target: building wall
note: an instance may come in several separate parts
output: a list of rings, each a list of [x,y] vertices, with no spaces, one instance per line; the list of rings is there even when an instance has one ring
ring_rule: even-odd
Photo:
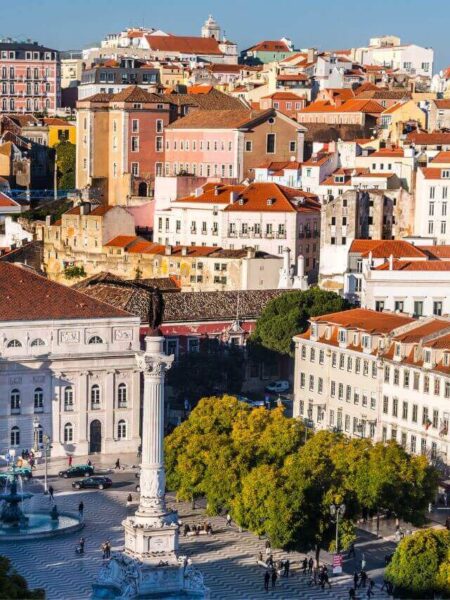
[[[135,452],[140,443],[139,432],[140,398],[140,375],[137,370],[135,354],[139,347],[139,319],[134,317],[122,319],[107,319],[40,322],[27,322],[26,326],[15,323],[2,323],[4,337],[1,354],[2,372],[0,378],[5,400],[0,411],[0,446],[4,454],[11,446],[11,428],[17,426],[21,432],[17,450],[33,447],[33,419],[37,415],[44,432],[50,436],[52,443],[51,456],[65,456],[70,453],[79,456],[89,454],[90,428],[93,420],[101,421],[101,453],[114,453]],[[118,387],[121,382],[127,385],[127,405],[123,408],[118,405]],[[20,409],[13,409],[10,400],[12,390],[18,390],[20,394]],[[100,387],[100,405],[92,404],[91,392],[94,384]],[[120,420],[125,420],[127,427],[126,439],[118,440],[118,425]],[[33,404],[36,387],[43,390],[43,408]],[[69,423],[73,425],[73,440],[64,442],[64,427]],[[73,405],[65,404],[65,391],[70,386],[73,391]],[[7,348],[7,342],[16,338],[23,346],[18,348]],[[89,344],[89,340],[97,335],[104,343]],[[45,345],[31,346],[35,339],[41,339]],[[43,353],[49,358],[44,361],[41,357]]]
[[[420,236],[434,236],[438,244],[450,244],[450,230],[448,204],[447,196],[450,189],[450,179],[443,178],[435,179],[426,179],[420,169],[417,170],[417,181],[415,207],[415,219],[414,234]],[[438,167],[444,170],[447,167]],[[450,165],[448,169],[450,172]]]

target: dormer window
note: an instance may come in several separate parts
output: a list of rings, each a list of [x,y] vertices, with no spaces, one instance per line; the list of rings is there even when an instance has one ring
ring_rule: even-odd
[[[363,349],[367,350],[371,349],[371,336],[366,334],[363,334],[362,337],[362,345]]]
[[[347,331],[344,329],[339,329],[338,333],[338,337],[339,343],[346,343],[347,339]]]
[[[443,362],[444,366],[449,366],[450,364],[450,353],[446,352],[445,352],[443,356]]]
[[[424,351],[424,363],[431,364],[431,360],[432,356],[431,350],[427,349],[425,350]]]
[[[395,357],[400,358],[401,356],[401,344],[399,343],[395,343],[394,353]]]
[[[334,178],[335,183],[344,183],[345,179],[343,175],[336,175]]]
[[[312,323],[311,326],[311,337],[312,339],[316,339],[318,334],[318,326],[316,323]]]
[[[331,338],[332,328],[329,326],[326,327],[325,336],[328,341]]]
[[[267,206],[271,206],[275,203],[275,199],[273,198],[268,198],[267,201]]]

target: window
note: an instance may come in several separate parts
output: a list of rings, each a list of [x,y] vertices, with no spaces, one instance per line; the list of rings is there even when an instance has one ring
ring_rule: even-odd
[[[437,316],[441,316],[442,315],[443,307],[443,302],[441,301],[434,301],[433,304],[433,314]]]
[[[437,429],[439,424],[439,411],[435,409],[434,408],[432,415],[432,427]]]
[[[423,407],[422,412],[422,425],[429,426],[429,420],[428,411],[428,407]]]
[[[37,409],[42,409],[43,407],[43,389],[39,387],[34,390],[34,408]]]
[[[389,403],[389,399],[388,396],[383,396],[383,412],[384,414],[388,414]]]
[[[343,393],[344,387],[342,383],[339,383],[338,386],[338,398],[339,400],[343,400]]]
[[[125,383],[120,383],[118,386],[118,407],[121,408],[126,408],[127,406],[127,387]]]
[[[404,310],[404,301],[395,301],[394,306],[395,313],[396,312],[403,312]]]
[[[435,188],[436,187],[432,186],[430,188],[430,199],[434,199],[435,197]]]
[[[162,133],[164,129],[164,124],[163,120],[159,119],[157,119],[156,122],[156,132],[158,133]],[[196,149],[194,148],[193,148],[194,150]]]
[[[98,336],[93,336],[89,339],[88,344],[103,344],[103,339]]]
[[[335,397],[336,393],[336,383],[335,381],[331,381],[330,388],[330,393],[331,397]]]
[[[408,403],[405,401],[403,401],[402,406],[402,419],[407,420],[408,418]]]
[[[14,389],[11,391],[10,398],[10,403],[11,411],[15,413],[20,412],[21,402],[21,397],[20,392],[18,389]]]
[[[440,379],[438,378],[434,378],[434,393],[435,395],[439,395],[440,393]]]
[[[65,411],[69,411],[73,410],[73,388],[70,386],[64,388],[64,409]]]
[[[139,137],[137,136],[132,136],[131,139],[131,150],[132,152],[136,152],[139,151]]]
[[[318,380],[318,393],[321,394],[323,393],[323,378],[319,377]]]
[[[248,140],[246,140],[245,145],[245,151],[248,152],[252,152],[252,141]]]
[[[346,330],[344,329],[339,329],[338,335],[338,339],[340,343],[345,343],[347,339],[346,332]]]
[[[345,359],[345,357],[342,353],[339,357],[339,367],[340,369],[344,369]]]
[[[11,428],[10,435],[10,444],[12,447],[19,446],[20,444],[20,432],[19,427],[15,426]]]
[[[266,146],[266,153],[271,154],[275,153],[275,134],[271,133],[269,133],[268,135],[267,133]]]
[[[100,407],[100,390],[99,385],[95,384],[91,387],[91,409],[99,409]]]
[[[310,362],[315,362],[315,349],[311,347],[310,352]]]
[[[45,342],[40,338],[35,338],[31,343],[31,347],[34,347],[41,346],[45,345]]]
[[[127,428],[126,421],[124,420],[119,420],[118,424],[117,435],[117,436],[119,440],[124,439],[126,439],[127,435]]]
[[[405,370],[403,374],[403,385],[405,388],[409,387],[410,375],[409,371],[407,370]]]
[[[352,386],[348,385],[346,387],[346,402],[350,402],[351,400],[352,392],[351,387]]]
[[[356,358],[355,363],[355,370],[356,374],[359,374],[361,369],[361,360],[360,358]]]
[[[300,387],[303,389],[305,386],[305,373],[300,373]]]
[[[421,440],[421,454],[424,455],[425,455],[427,450],[426,444],[426,440],[427,439],[423,438]]]
[[[163,150],[163,137],[161,136],[157,136],[155,139],[155,146],[156,152],[162,152]],[[186,170],[188,170],[187,168]]]
[[[424,376],[424,380],[423,389],[424,393],[429,393],[429,376],[427,375]]]
[[[445,384],[444,390],[444,394],[445,398],[450,398],[450,382],[446,381]]]
[[[392,412],[392,416],[395,417],[399,416],[398,415],[398,398],[393,398]]]
[[[413,389],[415,390],[419,390],[420,377],[420,373],[418,372],[414,372],[413,375]]]
[[[309,377],[309,389],[310,391],[314,391],[314,377],[315,376],[311,375]]]
[[[381,300],[377,300],[375,303],[375,310],[379,312],[381,312],[384,310],[385,302]]]
[[[132,175],[136,177],[139,176],[139,163],[135,162],[132,162],[131,165],[131,171]]]
[[[66,423],[64,427],[64,443],[68,443],[73,441],[73,427],[71,423]]]
[[[414,317],[419,317],[423,315],[423,301],[414,301]]]
[[[324,352],[325,351],[321,350],[319,352],[319,364],[324,364]]]
[[[377,376],[377,365],[375,361],[373,361],[372,364],[372,378],[376,378]]]
[[[289,144],[289,152],[291,152],[295,153],[296,151],[296,142],[294,141],[290,141]]]
[[[8,348],[13,348],[22,347],[22,346],[21,342],[16,339],[12,339],[14,340],[10,340],[7,345]]]
[[[195,337],[197,338],[189,338],[188,341],[188,352],[199,352],[200,348],[200,342],[199,338]]]
[[[415,435],[411,435],[410,442],[410,449],[411,453],[416,453],[416,437]]]

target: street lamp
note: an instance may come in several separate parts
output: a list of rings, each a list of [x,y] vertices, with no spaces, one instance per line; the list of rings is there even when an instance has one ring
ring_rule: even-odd
[[[37,453],[39,448],[39,441],[38,437],[39,433],[39,427],[40,423],[39,419],[36,415],[33,420],[34,440],[34,453]]]
[[[336,552],[335,550],[336,556],[339,552],[339,540],[338,536],[339,528],[339,517],[344,515],[346,509],[345,504],[341,503],[343,504],[338,505],[332,504],[330,506],[330,512],[331,516],[336,517]]]

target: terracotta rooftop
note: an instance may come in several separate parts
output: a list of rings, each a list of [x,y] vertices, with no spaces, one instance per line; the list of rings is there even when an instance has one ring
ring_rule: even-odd
[[[443,144],[445,145],[450,144],[450,133],[442,132],[437,131],[429,133],[425,132],[411,132],[406,136],[406,140],[417,145],[439,145]]]
[[[429,162],[432,164],[438,163],[439,164],[450,164],[450,151],[441,151]]]
[[[317,200],[317,197],[310,193],[273,183],[258,183],[251,184],[244,189],[233,203],[229,203],[225,209],[226,211],[239,212],[247,211],[258,212],[307,212],[320,213],[320,205]]]
[[[404,152],[403,148],[396,147],[392,148],[385,147],[387,148],[381,148],[369,155],[372,159],[374,157],[378,157],[382,158],[384,157],[389,158],[402,157],[404,156]]]
[[[178,52],[184,54],[219,55],[223,54],[216,39],[190,36],[177,36],[173,35],[165,36],[147,35],[146,38],[151,50],[162,52]]]
[[[290,75],[286,74],[282,74],[277,76],[277,81],[283,82],[284,81],[308,81],[309,77],[301,73],[297,73],[299,74],[294,74]]]
[[[425,337],[438,332],[450,328],[450,321],[443,319],[433,318],[423,322],[417,322],[417,326],[405,332],[395,336],[393,339],[406,343],[413,343],[421,341]]]
[[[417,246],[418,250],[419,249],[431,258],[441,260],[446,260],[450,259],[450,245],[437,245],[435,246]]]
[[[304,99],[299,96],[298,95],[291,92],[275,92],[270,95],[264,96],[260,99],[286,100],[290,100],[300,102]]]
[[[266,41],[262,41],[251,47],[246,50],[249,51],[253,51],[274,52],[290,52],[290,50],[286,43],[280,40],[268,40]]]
[[[445,110],[450,110],[450,99],[438,99],[434,100],[433,101],[438,109]]]
[[[345,328],[356,329],[372,333],[388,334],[394,329],[403,325],[414,322],[414,319],[406,316],[360,308],[354,309],[311,318],[311,322],[320,322],[334,324]]]
[[[406,90],[393,90],[377,88],[373,89],[367,89],[360,91],[358,87],[355,91],[355,93],[358,99],[390,100],[401,100],[405,98],[411,98],[411,93]]]
[[[410,243],[402,240],[365,240],[355,239],[351,244],[349,252],[354,253],[359,253],[364,256],[368,256],[369,252],[372,252],[372,258],[389,258],[391,255],[395,258],[419,258],[426,259],[426,254],[418,248]]]
[[[166,130],[183,129],[237,129],[247,126],[251,123],[260,120],[262,121],[275,113],[272,109],[261,111],[249,110],[241,109],[241,110],[193,111],[183,118],[177,120],[166,127]]]
[[[393,271],[431,271],[435,272],[442,271],[450,271],[450,261],[428,260],[409,261],[401,260],[394,260],[392,268]],[[389,263],[385,263],[375,268],[375,270],[383,271],[390,270]]]
[[[338,106],[327,101],[316,101],[310,104],[310,105],[299,111],[299,114],[307,113],[328,112],[352,112],[375,113],[381,113],[384,111],[384,107],[379,103],[373,100],[362,100],[355,98],[356,99],[351,99],[344,102]]]
[[[122,317],[130,317],[129,313],[84,295],[68,287],[49,280],[25,268],[5,262],[0,262],[0,296],[2,300],[0,311],[0,321],[39,321],[77,319],[88,319]]]
[[[445,179],[447,179],[442,176],[442,171],[444,170],[448,171],[450,169],[444,169],[441,167],[424,167],[419,169],[422,173],[424,177],[424,178],[429,180],[432,179],[436,180]]]
[[[0,207],[18,207],[20,203],[18,203],[4,193],[0,191]]]
[[[102,216],[114,207],[111,205],[107,205],[103,204],[91,209],[87,216]],[[79,205],[70,209],[63,214],[65,215],[80,215],[80,207]]]

